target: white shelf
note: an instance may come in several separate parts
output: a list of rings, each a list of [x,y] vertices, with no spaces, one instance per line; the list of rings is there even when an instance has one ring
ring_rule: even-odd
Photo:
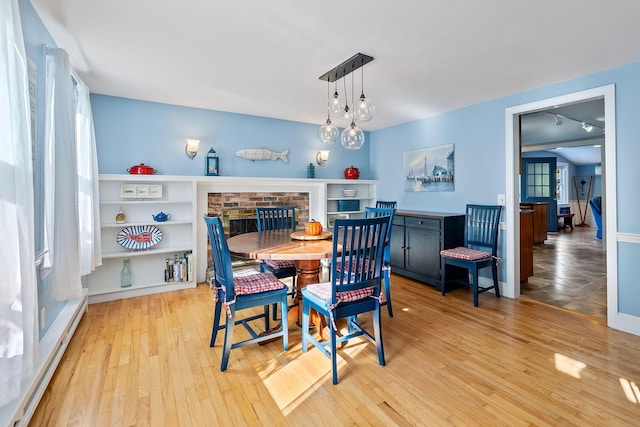
[[[102,255],[103,259],[122,258],[126,258],[142,256],[147,256],[157,254],[177,253],[186,252],[191,252],[192,248],[188,246],[184,246],[180,247],[175,247],[161,248],[155,249],[153,248],[144,250],[134,251],[128,251],[124,249],[122,251],[114,252],[104,252]]]
[[[364,213],[364,210],[360,210],[356,211],[329,211],[328,210],[327,215],[348,214],[360,214]]]
[[[196,227],[195,223],[196,211],[196,181],[191,177],[147,175],[100,175],[100,201],[102,252],[103,264],[87,277],[87,285],[90,303],[106,301],[180,289],[196,286]],[[162,230],[162,240],[150,249],[135,251],[124,248],[117,243],[117,236],[120,230],[127,227],[152,225]],[[173,258],[175,253],[181,256],[191,253],[191,281],[181,282],[165,282],[164,271],[167,258]],[[126,199],[120,197],[121,184],[143,184],[148,183],[162,186],[162,198]],[[124,258],[129,258],[133,286],[126,288],[120,288],[120,275]],[[161,212],[172,216],[170,220],[163,222],[153,221],[153,216]],[[121,207],[128,221],[121,224],[115,223],[115,217]]]
[[[135,284],[128,288],[108,288],[96,290],[90,294],[88,299],[90,304],[140,296],[186,289],[195,287],[196,283],[192,281],[190,282],[167,282],[154,284],[136,285]]]
[[[131,205],[148,204],[152,205],[157,204],[157,205],[176,204],[190,204],[193,202],[189,200],[178,200],[156,199],[120,199],[118,200],[106,200],[99,202],[103,205],[123,205],[121,206]]]
[[[326,210],[327,224],[331,224],[337,216],[345,216],[351,218],[359,218],[364,216],[365,207],[375,207],[377,195],[377,182],[370,180],[329,180],[326,184]],[[338,201],[351,200],[359,202],[359,209],[351,211],[338,211]],[[356,197],[346,197],[343,190],[357,190]]]
[[[143,222],[128,222],[120,224],[114,222],[112,223],[102,223],[101,226],[103,228],[124,228],[132,226],[143,226],[147,225],[160,226],[165,226],[185,224],[192,224],[192,220],[168,220],[170,221],[160,222],[151,221]]]

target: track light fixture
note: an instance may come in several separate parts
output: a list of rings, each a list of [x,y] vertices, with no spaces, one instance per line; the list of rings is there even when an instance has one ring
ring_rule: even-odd
[[[590,133],[595,128],[601,129],[604,134],[605,128],[597,124],[593,124],[588,122],[569,117],[563,114],[554,113],[547,111],[547,113],[554,117],[555,121],[555,125],[561,125],[567,120],[581,126],[583,130]]]

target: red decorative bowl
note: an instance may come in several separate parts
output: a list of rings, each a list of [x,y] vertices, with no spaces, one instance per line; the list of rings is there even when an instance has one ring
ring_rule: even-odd
[[[359,177],[359,172],[358,168],[357,168],[352,165],[344,170],[344,175],[345,179],[358,179]]]
[[[157,170],[149,166],[142,163],[141,164],[133,166],[127,169],[127,171],[131,174],[156,174]]]

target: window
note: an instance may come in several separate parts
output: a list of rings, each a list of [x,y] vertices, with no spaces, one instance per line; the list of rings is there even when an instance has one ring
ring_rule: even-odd
[[[556,176],[556,184],[557,204],[568,204],[569,200],[568,169],[568,163],[557,163]]]

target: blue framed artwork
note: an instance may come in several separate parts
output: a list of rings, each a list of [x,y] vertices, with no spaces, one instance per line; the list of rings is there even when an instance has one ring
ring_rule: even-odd
[[[403,153],[404,191],[409,192],[449,192],[454,191],[454,144],[443,145],[414,150],[406,151]]]

